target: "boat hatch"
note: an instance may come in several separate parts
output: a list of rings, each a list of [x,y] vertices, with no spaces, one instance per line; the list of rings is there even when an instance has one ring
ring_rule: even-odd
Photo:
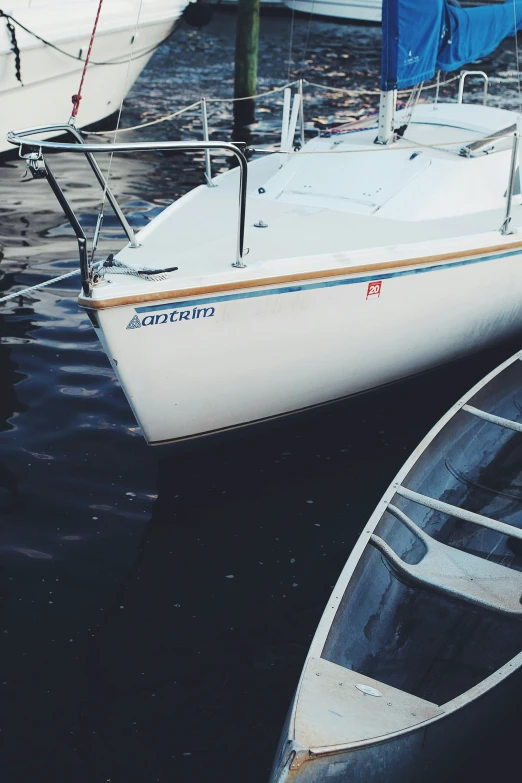
[[[348,159],[342,161],[342,169],[339,173],[340,159],[327,160],[321,155],[309,155],[304,164],[300,159],[291,174],[292,160],[270,179],[265,187],[268,197],[283,203],[300,204],[370,215],[403,190],[431,165],[431,159],[424,153],[413,154],[408,150],[384,157],[379,151],[366,150],[364,154],[340,156]],[[337,170],[337,176],[332,176],[334,166]],[[343,144],[338,147],[339,151],[348,146]]]
[[[310,658],[307,665],[299,691],[295,722],[295,740],[298,745],[311,749],[360,742],[373,739],[414,726],[443,713],[443,709],[434,704],[323,659]]]

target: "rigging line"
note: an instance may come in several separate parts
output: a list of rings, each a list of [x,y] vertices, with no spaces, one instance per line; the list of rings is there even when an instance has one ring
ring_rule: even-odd
[[[311,9],[308,21],[307,31],[303,53],[302,59],[301,60],[302,66],[299,70],[299,74],[301,75],[305,68],[305,61],[309,40],[311,21],[314,14],[315,4],[315,0],[313,0],[312,5],[312,9]]]
[[[120,103],[114,135],[113,142],[116,144],[122,112],[129,77],[130,69],[133,59],[133,55],[134,45],[136,40],[139,22],[142,10],[143,0],[139,0],[138,12],[134,29],[125,78],[123,85]],[[104,210],[114,154],[115,153],[111,152],[108,165],[100,212],[98,217],[97,228],[95,233],[97,239],[100,233],[104,215]],[[94,259],[94,254],[96,250],[97,241],[93,243],[91,255],[91,266]]]
[[[520,74],[518,40],[517,31],[516,0],[513,0],[514,29],[515,46],[515,50],[517,71],[518,95],[519,107],[519,111],[522,115],[522,105],[521,82]]]
[[[403,123],[403,129],[402,134],[403,136],[405,131],[409,125],[413,114],[413,112],[417,105],[420,97],[423,85],[422,81],[420,85],[416,85],[416,89],[413,90],[409,97],[406,108],[405,117]]]
[[[460,151],[461,146],[477,141],[477,138],[443,142],[436,144],[424,144],[405,137],[401,140],[409,143],[407,144],[396,144],[392,147],[381,146],[362,148],[355,146],[349,149],[307,150],[290,150],[284,155],[297,155],[301,156],[306,155],[327,155],[362,154],[366,153],[375,154],[388,153],[418,149],[419,147],[432,150],[437,150],[444,153],[459,154],[456,150],[445,149],[445,147],[458,145]],[[280,148],[265,148],[261,151],[266,154],[276,154],[280,153]],[[336,140],[340,137],[336,134]],[[347,136],[352,134],[348,131]],[[365,128],[361,130],[370,130]]]
[[[84,63],[86,58],[70,53],[34,32],[21,23],[11,15],[0,10],[0,18],[4,17],[8,20],[10,20],[34,38],[65,56]],[[168,35],[156,44],[144,50],[140,50],[139,53],[134,56],[134,60],[145,56],[158,48],[170,38],[173,33],[173,29]],[[104,66],[120,65],[126,62],[126,58],[107,61],[100,61],[90,60],[91,65]]]
[[[294,29],[295,7],[295,0],[293,0],[292,5],[291,21],[290,36],[289,50],[288,63],[288,67],[287,78],[290,79],[292,59],[293,40],[294,34]]]
[[[18,297],[22,297],[31,292],[45,287],[57,282],[64,280],[80,273],[80,269],[77,269],[62,275],[54,277],[48,280],[20,290],[0,298],[0,304]]]

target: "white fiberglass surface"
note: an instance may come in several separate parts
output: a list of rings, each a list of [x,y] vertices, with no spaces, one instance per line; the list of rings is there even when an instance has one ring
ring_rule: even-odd
[[[72,3],[64,0],[9,0],[3,7],[4,12],[10,14],[32,31],[52,42],[64,41],[85,35],[88,42],[98,7],[98,0],[76,0]],[[144,25],[152,22],[176,17],[179,13],[179,3],[168,0],[113,0],[103,6],[100,16],[98,31],[101,35],[111,30],[134,28],[139,14],[139,24]],[[42,43],[18,26],[16,32],[18,44],[22,50],[34,47],[43,47]],[[0,53],[12,51],[8,32],[5,26],[0,26]]]
[[[494,108],[454,106],[441,112],[442,125],[428,125],[429,109],[417,115],[419,123],[408,128],[409,137],[387,148],[375,147],[375,130],[311,140],[299,154],[265,156],[250,163],[245,230],[245,259],[248,267],[273,261],[380,248],[459,237],[477,237],[487,232],[498,233],[504,219],[510,159],[509,145],[494,154],[468,158],[457,155],[461,145],[505,127],[514,115]],[[215,179],[216,188],[199,187],[172,205],[140,234],[140,250],[123,249],[119,257],[131,264],[156,267],[175,263],[179,268],[178,277],[218,274],[229,270],[236,254],[238,223],[239,175],[237,168]],[[514,197],[512,229],[522,224],[520,197]],[[453,140],[451,151],[421,146]]]

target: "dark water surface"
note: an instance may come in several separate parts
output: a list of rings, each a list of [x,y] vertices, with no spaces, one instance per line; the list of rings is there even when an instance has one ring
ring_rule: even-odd
[[[87,783],[127,783],[217,781],[260,783],[266,781],[282,723],[316,625],[335,581],[363,525],[396,471],[432,424],[468,387],[521,346],[518,342],[380,392],[324,409],[306,418],[273,424],[262,436],[159,458],[147,448],[85,314],[76,307],[77,278],[0,307],[0,649],[3,758],[2,780],[11,783],[41,781]],[[0,164],[0,294],[77,267],[73,236],[45,182],[20,181],[24,167],[17,160]],[[182,28],[155,56],[126,101],[122,124],[129,126],[176,109],[203,94],[229,96],[232,88],[234,16],[220,13],[203,32]],[[299,18],[295,21],[291,75],[333,85],[377,87],[380,29]],[[136,227],[144,224],[174,198],[202,180],[201,159],[144,155],[114,161],[110,180]],[[283,83],[288,75],[290,18],[263,18],[261,31],[260,88]],[[56,157],[52,164],[86,225],[93,227],[101,195],[78,158]],[[307,89],[308,123],[341,121],[374,105],[375,97],[355,100]],[[502,77],[492,88],[496,105],[516,107],[513,40],[484,66]],[[478,753],[473,781],[487,780],[507,767],[509,743]],[[277,136],[282,103],[264,103],[253,131],[255,143],[268,143]],[[145,139],[198,137],[199,119],[187,115],[183,120],[146,129]],[[231,118],[227,105],[212,107],[211,125],[214,138],[230,136]],[[101,251],[118,247],[118,230],[106,220]]]

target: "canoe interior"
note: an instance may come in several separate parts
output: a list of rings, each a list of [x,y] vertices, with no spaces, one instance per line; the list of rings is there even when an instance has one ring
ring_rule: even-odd
[[[446,703],[480,682],[521,651],[522,621],[516,616],[508,616],[406,581],[399,577],[376,549],[367,545],[345,592],[323,649],[321,657],[439,705]],[[480,419],[464,411],[459,411],[438,434],[402,482],[401,486],[522,529],[522,434]],[[437,541],[515,570],[522,571],[522,541],[430,509],[396,495],[391,502]],[[522,421],[522,363],[517,359],[469,400],[469,404],[493,414],[518,422]],[[418,563],[426,550],[419,539],[386,510],[375,530],[406,563]]]

